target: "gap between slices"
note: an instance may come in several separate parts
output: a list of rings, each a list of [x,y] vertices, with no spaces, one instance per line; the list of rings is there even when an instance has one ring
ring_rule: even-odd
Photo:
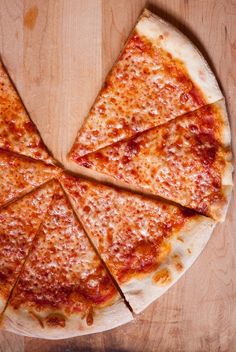
[[[210,219],[177,206],[154,200],[125,191],[118,190],[114,188],[68,175],[62,174],[59,179],[70,198],[75,210],[92,242],[122,291],[134,312],[139,313],[174,284],[193,263],[206,244],[216,223]]]
[[[26,335],[54,339],[70,337],[107,330],[132,320],[132,315],[126,306],[102,263],[90,243],[80,223],[74,213],[61,186],[57,183],[55,187],[53,198],[45,218],[35,239],[32,250],[27,258],[23,269],[5,310],[2,324],[7,330]]]
[[[205,106],[194,111],[178,117],[155,128],[144,132],[127,141],[122,141],[93,153],[87,155],[77,160],[80,165],[106,175],[127,185],[135,186],[139,189],[193,209],[218,221],[224,220],[232,189],[232,157],[230,145],[230,132],[224,100]]]
[[[130,138],[136,134],[157,126],[180,115],[223,98],[214,76],[205,60],[200,53],[185,36],[172,26],[150,12],[145,10],[138,21],[133,32],[129,38],[123,51],[118,60],[106,78],[105,83],[78,134],[75,142],[69,154],[70,159],[76,162],[78,158],[119,141]]]

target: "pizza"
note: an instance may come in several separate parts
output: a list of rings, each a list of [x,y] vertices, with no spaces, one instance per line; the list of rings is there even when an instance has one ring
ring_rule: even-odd
[[[4,316],[3,324],[11,331],[26,335],[48,338],[64,338],[70,336],[102,331],[124,323],[132,319],[132,315],[124,303],[110,276],[92,246],[65,195],[61,187],[57,184],[47,214],[33,243],[32,249],[20,274],[9,301]]]
[[[77,160],[79,164],[105,174],[143,190],[193,209],[200,213],[221,221],[224,219],[232,188],[232,157],[230,147],[230,133],[224,101],[205,106],[194,111],[183,115],[160,126],[140,134],[127,141],[121,141],[96,152],[86,155]]]
[[[0,178],[1,182],[0,193],[0,207],[16,198],[21,196],[29,192],[35,188],[55,177],[61,170],[60,168],[53,165],[50,165],[37,160],[27,158],[14,153],[8,152],[0,149]]]
[[[182,33],[146,9],[139,19],[120,56],[108,75],[103,86],[86,118],[68,155],[68,171],[59,164],[48,151],[21,100],[3,65],[0,62],[0,328],[22,335],[50,339],[61,339],[104,331],[126,323],[169,289],[189,269],[206,245],[217,222],[224,221],[232,190],[232,160],[230,128],[224,99],[214,76],[204,58]]]
[[[169,24],[153,14],[145,10],[131,34],[121,55],[109,74],[95,102],[81,128],[69,155],[74,162],[82,156],[122,140],[130,138],[136,134],[164,123],[178,116],[223,98],[218,85],[205,60],[194,46],[190,43],[188,39]]]
[[[0,210],[0,313],[2,313],[6,305],[9,296],[20,273],[23,264],[31,248],[33,240],[37,233],[45,215],[52,198],[54,187],[52,182],[50,182],[31,193],[4,208]]]
[[[0,61],[0,148],[8,151],[12,151],[21,154],[50,163],[54,163],[54,159],[49,154],[35,126],[31,120],[21,100],[2,63]]]
[[[69,195],[81,221],[99,253],[117,282],[135,313],[141,312],[144,308],[168,289],[186,270],[194,261],[199,251],[207,242],[215,224],[212,220],[177,206],[171,205],[165,202],[150,199],[111,187],[64,174],[60,179],[65,190]]]

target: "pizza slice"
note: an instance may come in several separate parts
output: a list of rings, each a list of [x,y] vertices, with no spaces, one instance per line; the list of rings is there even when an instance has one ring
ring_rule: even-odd
[[[61,175],[60,180],[65,190],[68,194],[83,225],[111,273],[116,280],[135,313],[139,313],[174,284],[193,263],[208,241],[215,224],[213,220],[177,206],[138,195],[93,182],[67,175]]]
[[[110,176],[125,183],[136,187],[140,190],[145,191],[181,204],[220,221],[224,219],[232,188],[232,168],[230,144],[230,132],[224,102],[223,101],[206,106],[177,118],[151,130],[143,133],[128,141],[120,142],[94,153],[86,155],[78,160],[79,164]]]
[[[59,173],[61,172],[61,169],[53,165],[46,164],[43,162],[32,159],[27,158],[14,153],[8,152],[0,149],[0,178],[1,182],[0,197],[0,207],[16,198],[25,194],[29,192],[33,189],[53,178]]]
[[[25,264],[4,315],[3,325],[6,329],[20,334],[38,337],[56,339],[69,337],[107,330],[124,323],[132,319],[132,314],[124,303],[111,278],[92,246],[73,211],[61,187],[58,185],[46,217],[34,242],[32,250]]]
[[[11,151],[40,160],[42,160],[48,163],[54,163],[54,159],[49,154],[43,142],[37,129],[31,120],[18,94],[5,69],[2,63],[0,61],[0,148]]]
[[[106,78],[105,83],[78,134],[69,156],[76,163],[78,158],[119,141],[130,138],[136,134],[164,123],[180,115],[221,99],[222,95],[214,76],[205,60],[199,52],[184,35],[175,28],[150,12],[145,10],[135,27],[120,57]]]
[[[34,238],[40,226],[52,198],[54,187],[52,182],[50,182],[32,192],[24,197],[9,205],[0,211],[0,314],[2,313],[19,274],[23,264],[30,250]]]

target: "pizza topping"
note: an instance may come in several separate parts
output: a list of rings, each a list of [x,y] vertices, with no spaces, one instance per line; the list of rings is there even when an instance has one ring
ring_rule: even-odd
[[[42,220],[46,212],[51,200],[53,189],[53,184],[48,184],[39,189],[11,204],[0,211],[0,295],[7,299],[11,290],[20,271],[26,257],[31,247],[33,239],[36,235]]]
[[[55,177],[61,170],[53,165],[48,165],[39,161],[34,160],[19,156],[19,155],[1,150],[0,151],[0,179],[2,180],[1,184],[0,195],[0,206],[14,199],[19,196],[21,196],[44,183]]]
[[[161,285],[166,285],[170,284],[172,280],[170,271],[167,269],[162,269],[160,270],[154,274],[153,278],[153,282],[156,284]]]
[[[75,313],[83,314],[89,311],[87,319],[88,324],[92,324],[92,307],[99,307],[108,304],[116,297],[118,293],[104,267],[94,251],[81,226],[74,214],[60,186],[58,185],[44,222],[36,239],[31,253],[27,260],[26,264],[15,289],[10,304],[16,309],[30,307],[31,311],[35,311],[39,314],[44,311],[51,310],[58,310],[64,312],[66,316]],[[57,325],[63,327],[65,323],[64,318],[57,314],[50,314],[45,321],[48,325],[53,326]]]
[[[107,265],[111,272],[120,284],[126,282],[135,277],[141,277],[156,270],[159,266],[167,260],[172,250],[169,240],[174,235],[179,232],[184,225],[191,217],[190,212],[185,216],[184,211],[180,208],[157,201],[152,200],[123,191],[118,191],[110,187],[87,181],[67,175],[62,175],[60,179],[64,187],[71,197],[74,203],[82,222],[88,230],[89,234],[97,248],[99,253]],[[86,192],[80,190],[86,188]]]
[[[232,159],[229,150],[220,144],[224,133],[224,120],[217,104],[212,104],[177,118],[163,125],[141,134],[129,141],[119,142],[98,152],[86,155],[86,165],[83,160],[76,159],[78,163],[83,166],[88,165],[92,169],[114,177],[127,183],[132,184],[160,196],[174,201],[216,219],[220,215],[214,211],[215,205],[222,210],[226,201],[222,185],[222,178],[227,165],[227,160]]]
[[[194,84],[183,63],[176,59],[162,48],[161,45],[155,45],[135,32],[130,38],[119,60],[107,78],[103,88],[98,97],[78,135],[76,142],[71,152],[71,158],[75,161],[80,157],[86,154],[104,147],[120,140],[129,138],[143,131],[159,125],[175,117],[204,105],[205,101],[200,90]]]

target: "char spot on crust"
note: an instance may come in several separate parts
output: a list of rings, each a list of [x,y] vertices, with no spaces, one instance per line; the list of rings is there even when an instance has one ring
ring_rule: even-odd
[[[65,327],[66,323],[66,319],[65,316],[59,313],[51,313],[53,314],[49,314],[45,319],[45,322],[47,326],[52,327]]]
[[[42,319],[35,313],[31,311],[29,311],[29,314],[35,319],[36,319],[41,327],[42,328],[44,328],[44,325]]]
[[[174,264],[177,271],[182,271],[184,267],[179,254],[174,254],[176,255],[173,255],[172,259],[173,257],[173,260]]]
[[[171,274],[168,269],[164,268],[155,273],[155,275],[153,277],[153,282],[156,284],[162,285],[166,285],[170,283],[172,281]]]
[[[93,317],[93,309],[91,306],[90,308],[87,315],[86,320],[88,326],[91,326],[92,325],[94,320]]]
[[[178,242],[179,241],[183,243],[184,243],[184,241],[183,237],[179,236],[177,238]]]

